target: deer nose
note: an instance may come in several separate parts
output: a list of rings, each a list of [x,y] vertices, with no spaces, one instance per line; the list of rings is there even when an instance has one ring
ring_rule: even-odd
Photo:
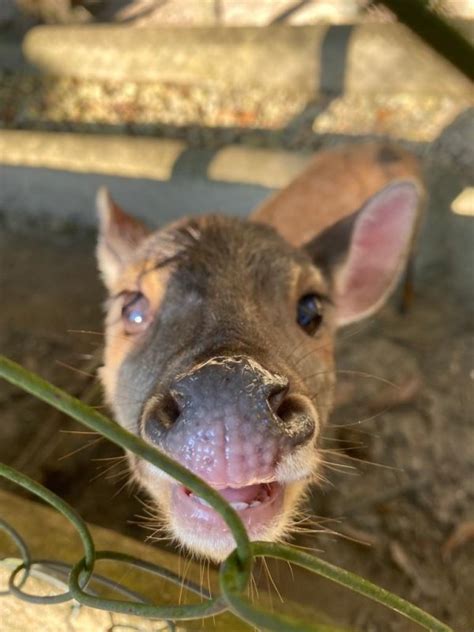
[[[234,404],[243,409],[244,400],[252,400],[251,408],[276,414],[283,402],[288,389],[288,380],[282,376],[267,371],[254,361],[241,357],[214,357],[173,380],[168,391],[152,399],[145,408],[144,423],[151,422],[161,427],[161,431],[166,431],[178,422],[184,410],[196,409],[213,399],[219,408],[229,410]]]
[[[274,480],[277,467],[284,457],[313,436],[315,428],[315,419],[309,404],[304,398],[289,393],[289,382],[285,377],[268,371],[251,358],[237,357],[214,357],[175,379],[167,392],[152,398],[146,406],[142,418],[142,433],[149,440],[196,474],[217,487],[239,487]]]
[[[245,356],[218,356],[198,365],[173,380],[168,391],[152,399],[145,408],[142,420],[144,430],[151,440],[159,444],[172,429],[174,435],[181,432],[192,433],[197,437],[201,431],[207,435],[216,433],[216,424],[220,424],[225,435],[232,436],[238,424],[245,425],[255,433],[265,432],[270,437],[278,437],[288,440],[294,447],[308,440],[314,432],[314,422],[305,402],[297,396],[289,394],[289,382],[286,377],[269,371],[254,360]]]

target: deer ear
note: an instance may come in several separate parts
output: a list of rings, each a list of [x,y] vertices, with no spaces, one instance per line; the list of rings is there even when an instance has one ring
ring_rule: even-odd
[[[338,326],[343,326],[372,314],[384,303],[396,285],[410,252],[418,224],[421,191],[414,181],[405,180],[396,182],[386,187],[368,200],[361,209],[326,229],[304,247],[315,263],[327,276],[332,284]]]
[[[98,266],[107,289],[112,290],[123,268],[130,259],[137,247],[150,232],[144,224],[127,214],[114,202],[106,188],[102,187],[98,192],[96,200],[97,211],[99,216],[99,234],[96,255],[97,253]]]

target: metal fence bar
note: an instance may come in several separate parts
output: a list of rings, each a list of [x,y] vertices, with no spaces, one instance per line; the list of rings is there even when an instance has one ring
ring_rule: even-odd
[[[135,559],[125,555],[109,551],[95,551],[93,542],[86,524],[70,506],[52,492],[7,465],[0,464],[0,475],[20,485],[40,497],[59,511],[72,522],[78,531],[83,543],[85,554],[73,567],[69,576],[69,591],[60,595],[38,598],[38,602],[44,603],[48,600],[76,599],[81,604],[110,611],[163,619],[175,620],[207,617],[228,609],[252,625],[276,631],[338,632],[336,628],[326,625],[317,625],[283,614],[273,614],[251,604],[245,595],[255,557],[268,556],[286,560],[348,588],[384,605],[432,632],[453,632],[449,627],[410,603],[356,575],[286,545],[249,541],[246,531],[238,515],[216,491],[183,467],[139,438],[126,431],[103,415],[7,358],[0,356],[0,376],[110,439],[114,443],[135,453],[160,468],[204,499],[222,516],[234,535],[237,547],[220,566],[220,582],[221,594],[197,605],[157,606],[147,603],[114,599],[103,599],[87,591],[87,585],[93,577],[94,565],[98,559],[111,559],[140,567],[150,572],[157,572],[173,581],[168,571]],[[16,576],[24,569],[26,574],[32,563],[20,538],[7,526],[6,530],[10,533],[21,550],[24,560],[12,573],[9,586],[14,588]],[[21,598],[21,592],[16,585],[16,591]],[[21,582],[25,581],[25,573]]]
[[[450,62],[468,78],[474,81],[474,48],[471,42],[457,29],[446,20],[430,9],[426,0],[381,0],[397,17],[432,48]]]

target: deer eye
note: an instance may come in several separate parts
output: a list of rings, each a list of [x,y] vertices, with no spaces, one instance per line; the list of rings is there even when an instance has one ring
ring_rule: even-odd
[[[297,322],[301,328],[305,330],[309,334],[314,333],[319,327],[322,321],[323,316],[322,303],[318,295],[314,294],[308,294],[301,297],[298,303],[297,310]]]
[[[140,292],[131,292],[125,294],[124,300],[124,304],[122,308],[122,318],[126,332],[132,334],[141,332],[150,324],[150,307],[148,299]]]

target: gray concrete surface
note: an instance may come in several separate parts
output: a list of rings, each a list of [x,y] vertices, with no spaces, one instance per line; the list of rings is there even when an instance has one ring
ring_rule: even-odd
[[[244,216],[272,191],[285,185],[303,169],[309,157],[308,153],[229,146],[220,150],[190,149],[181,141],[94,135],[2,130],[0,134],[0,208],[7,210],[10,218],[23,215],[50,218],[57,222],[75,222],[89,226],[95,224],[94,199],[97,189],[105,184],[123,205],[153,224],[158,225],[182,215],[221,211]]]
[[[10,72],[15,71],[23,71],[34,72],[34,68],[30,66],[24,57],[20,41],[18,37],[15,33],[11,34],[5,31],[0,34],[0,71],[6,70]]]
[[[161,182],[149,179],[117,177],[112,175],[75,173],[67,171],[39,168],[6,166],[0,166],[0,209],[6,212],[9,222],[22,224],[29,219],[46,222],[51,221],[58,226],[74,223],[85,226],[95,226],[94,198],[98,188],[103,185],[108,186],[112,194],[123,206],[152,225],[160,225],[182,215],[206,213],[212,211],[224,211],[243,217],[272,191],[268,187],[212,182],[197,175],[177,175],[170,181]]]
[[[285,186],[305,167],[310,157],[311,153],[230,145],[221,149],[205,149],[196,151],[180,140],[104,134],[61,133],[20,130],[0,130],[0,163],[14,166],[39,167],[67,170],[80,173],[97,173],[136,178],[148,178],[164,182],[175,175],[198,175],[216,181],[255,184],[273,188]]]

